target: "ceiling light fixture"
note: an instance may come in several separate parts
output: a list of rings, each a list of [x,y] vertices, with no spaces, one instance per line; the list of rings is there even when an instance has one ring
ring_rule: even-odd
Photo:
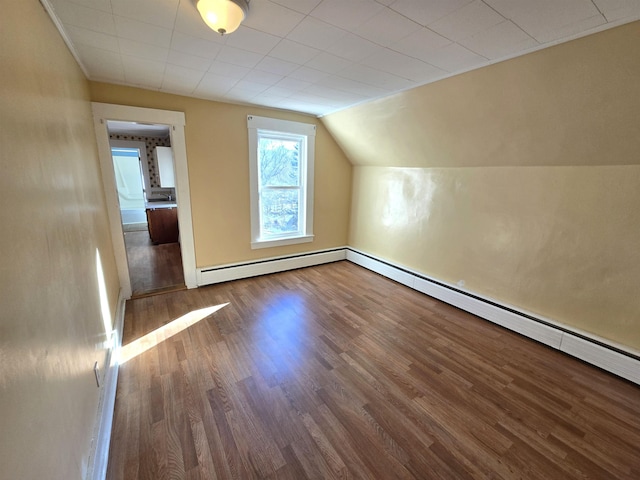
[[[232,33],[237,29],[245,18],[248,12],[248,1],[244,0],[196,0],[196,6],[205,23],[213,30],[223,35]]]

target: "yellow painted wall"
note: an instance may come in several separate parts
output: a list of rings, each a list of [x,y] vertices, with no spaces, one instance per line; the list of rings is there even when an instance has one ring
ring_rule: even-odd
[[[324,117],[323,121],[355,165],[349,245],[452,284],[463,281],[463,288],[638,350],[640,346],[640,305],[637,287],[640,283],[640,92],[640,22],[636,22]]]
[[[222,103],[102,83],[91,83],[91,100],[98,102],[180,111],[185,112],[186,122],[185,130],[197,267],[206,267],[244,261],[343,246],[347,244],[352,165],[319,120],[314,117],[270,109]],[[248,114],[316,124],[314,219],[314,241],[310,243],[263,249],[251,250],[249,190],[248,134],[246,120]]]
[[[111,329],[118,293],[118,283],[108,226],[89,100],[88,84],[38,0],[4,2],[0,23],[0,149],[2,202],[0,251],[0,477],[10,479],[84,479],[98,407],[99,391],[94,380],[93,365],[97,360],[104,371],[106,328]],[[100,252],[108,298],[106,304],[111,313],[107,328],[102,320],[97,273],[96,252]]]

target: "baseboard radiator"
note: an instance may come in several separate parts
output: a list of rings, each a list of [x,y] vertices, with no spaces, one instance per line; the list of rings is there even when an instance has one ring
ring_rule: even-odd
[[[334,249],[323,250],[295,255],[276,257],[247,262],[231,264],[197,270],[197,282],[198,286],[219,283],[239,279],[280,272],[294,269],[329,263],[346,259],[346,247],[342,247]]]
[[[118,373],[118,358],[121,347],[124,321],[125,305],[126,300],[120,290],[111,340],[111,347],[108,353],[103,377],[94,433],[89,460],[89,466],[85,479],[90,480],[104,480],[106,477],[108,458],[112,429]]]
[[[539,318],[455,287],[349,247],[332,249],[287,256],[201,269],[197,271],[198,286],[223,282],[344,260],[352,262],[406,286],[549,346],[640,385],[640,353],[615,345],[608,344],[606,340],[570,330],[549,320]],[[117,380],[117,360],[120,347],[124,316],[124,298],[119,298],[115,332],[114,349],[109,371],[105,375],[104,393],[98,415],[98,432],[91,458],[88,478],[97,480],[105,478]]]
[[[347,248],[347,260],[430,296],[549,346],[640,385],[640,353],[618,345],[612,345],[604,339],[571,330],[550,320],[538,318],[530,314],[479,296],[475,294],[424,276],[360,251]]]
[[[547,319],[543,319],[492,300],[425,276],[411,270],[349,247],[338,248],[282,257],[276,257],[255,261],[198,269],[197,276],[198,286],[212,284],[338,261],[346,260],[382,275],[399,283],[537,341],[640,385],[640,353],[583,332],[574,331],[565,326]]]

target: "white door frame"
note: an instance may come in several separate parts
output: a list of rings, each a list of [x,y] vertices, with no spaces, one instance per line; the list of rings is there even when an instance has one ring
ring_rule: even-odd
[[[185,137],[184,133],[185,117],[183,112],[162,110],[92,102],[92,108],[97,142],[112,239],[119,280],[124,297],[128,299],[133,294],[130,278],[118,201],[116,184],[107,125],[108,120],[124,121],[167,125],[170,127],[171,143],[174,155],[176,183],[176,197],[181,250],[185,284],[189,288],[197,288],[195,252]]]

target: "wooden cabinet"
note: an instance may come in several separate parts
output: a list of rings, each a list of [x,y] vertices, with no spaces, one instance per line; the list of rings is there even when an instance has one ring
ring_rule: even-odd
[[[154,244],[173,243],[178,241],[178,229],[177,208],[146,208],[148,228],[151,240]]]

